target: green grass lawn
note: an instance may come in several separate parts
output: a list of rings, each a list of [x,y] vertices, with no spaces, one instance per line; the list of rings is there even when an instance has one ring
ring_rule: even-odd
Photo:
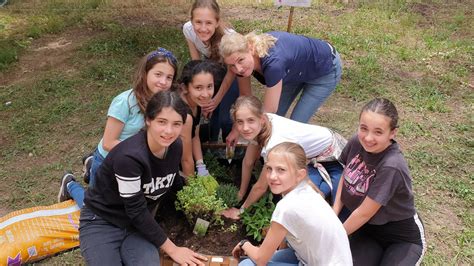
[[[378,95],[396,102],[401,118],[398,138],[412,171],[417,208],[424,223],[429,247],[424,260],[425,265],[472,264],[474,234],[473,225],[474,179],[472,163],[474,146],[473,129],[474,77],[473,73],[474,35],[473,2],[469,1],[410,0],[355,0],[346,5],[329,1],[315,0],[310,8],[295,8],[292,32],[329,40],[337,49],[344,62],[343,77],[340,86],[311,122],[336,129],[348,138],[355,132],[359,110],[364,103]],[[0,212],[5,212],[28,207],[55,203],[60,178],[65,169],[80,173],[82,155],[92,150],[100,140],[111,98],[129,87],[135,64],[140,57],[158,46],[166,47],[176,54],[182,66],[190,57],[180,28],[187,19],[191,1],[180,0],[168,1],[32,0],[18,1],[10,0],[8,5],[0,9],[0,175]],[[286,30],[289,7],[275,8],[271,1],[244,1],[226,0],[220,2],[224,17],[240,32],[278,30]],[[46,264],[82,264],[79,249],[39,262]],[[257,85],[252,89],[259,96],[263,88]]]

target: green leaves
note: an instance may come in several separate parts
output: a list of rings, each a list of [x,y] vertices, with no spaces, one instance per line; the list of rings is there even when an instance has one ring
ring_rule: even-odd
[[[215,192],[218,185],[214,178],[211,176],[204,177],[198,176],[194,178],[190,178],[188,185],[184,186],[182,190],[177,193],[177,200],[175,203],[177,209],[181,210],[185,213],[186,217],[191,224],[198,218],[212,222],[221,222],[220,213],[224,208],[224,204],[221,199],[218,199]]]
[[[241,220],[245,227],[248,236],[253,237],[256,241],[260,242],[264,235],[264,231],[269,227],[271,219],[272,214],[275,208],[275,204],[271,201],[273,197],[271,193],[267,193],[262,199],[245,210],[241,215]]]
[[[239,202],[237,195],[238,193],[238,188],[235,186],[231,184],[222,184],[217,188],[216,193],[217,197],[223,201],[226,207],[230,208],[236,206]]]

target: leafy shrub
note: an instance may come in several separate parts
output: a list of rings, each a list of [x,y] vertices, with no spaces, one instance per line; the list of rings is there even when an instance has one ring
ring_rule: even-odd
[[[214,195],[219,185],[217,181],[216,181],[214,177],[209,175],[210,176],[197,176],[195,179],[202,184],[206,191],[207,191],[208,195]]]
[[[273,197],[271,193],[269,193],[261,199],[255,204],[246,209],[241,215],[241,220],[245,227],[248,236],[253,237],[256,241],[260,242],[263,237],[263,232],[270,224],[272,214],[275,208],[275,204],[271,201]]]
[[[235,186],[231,184],[220,184],[216,191],[217,198],[221,199],[224,203],[226,207],[232,207],[236,206],[239,202],[237,195],[238,193],[238,188]]]
[[[217,183],[213,177],[199,177],[189,179],[189,184],[183,187],[183,189],[177,193],[177,200],[175,203],[177,210],[182,210],[185,214],[190,224],[194,224],[197,218],[209,221],[211,224],[217,222],[217,223],[221,222],[220,213],[224,208],[224,204],[221,199],[217,199],[215,192],[217,185],[214,186],[214,182]]]
[[[226,167],[221,164],[217,158],[212,152],[208,150],[204,155],[204,161],[206,164],[207,168],[212,175],[222,182],[227,183],[232,183],[233,181],[232,177],[230,176],[229,171]]]

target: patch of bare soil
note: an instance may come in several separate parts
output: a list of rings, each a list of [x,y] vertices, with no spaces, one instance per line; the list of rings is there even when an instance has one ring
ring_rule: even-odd
[[[33,81],[42,76],[43,73],[48,72],[54,69],[60,70],[64,72],[73,72],[75,69],[71,59],[75,51],[88,39],[95,34],[92,30],[81,28],[74,28],[57,35],[46,35],[37,40],[33,40],[30,46],[20,55],[19,60],[8,72],[0,72],[0,84],[9,85]]]
[[[184,246],[202,254],[215,255],[224,255],[228,256],[231,254],[232,250],[239,241],[246,238],[244,229],[242,227],[240,222],[235,222],[224,218],[224,225],[220,226],[220,225],[211,226],[204,237],[195,235],[192,231],[192,227],[186,220],[183,214],[178,213],[177,215],[168,216],[160,222],[160,224],[167,234],[170,239],[178,246]],[[230,226],[235,223],[237,226],[237,231],[229,230]]]

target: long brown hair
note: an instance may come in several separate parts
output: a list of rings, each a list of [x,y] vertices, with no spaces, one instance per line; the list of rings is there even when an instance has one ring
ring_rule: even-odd
[[[229,25],[223,21],[220,17],[220,8],[218,4],[215,0],[196,0],[193,4],[190,11],[191,19],[191,23],[193,19],[193,13],[195,9],[200,8],[206,8],[213,11],[215,15],[215,18],[219,24],[210,40],[210,52],[209,59],[214,61],[221,62],[222,60],[219,51],[219,45],[222,38],[225,34],[225,29],[229,27]]]
[[[271,121],[269,121],[263,110],[263,105],[261,101],[256,97],[251,95],[249,96],[242,96],[238,97],[230,111],[232,117],[235,123],[236,117],[236,112],[240,109],[244,107],[248,108],[251,112],[253,114],[259,118],[263,118],[265,122],[264,123],[261,130],[255,139],[260,147],[264,147],[267,143],[271,136],[272,132]]]
[[[147,104],[153,95],[153,92],[148,88],[147,83],[147,77],[148,71],[153,68],[156,64],[161,63],[167,63],[174,69],[173,82],[174,84],[176,79],[178,66],[177,65],[177,61],[174,55],[169,51],[163,48],[158,48],[158,49],[149,53],[141,59],[139,63],[136,71],[134,75],[133,87],[133,91],[137,100],[137,102],[141,112],[144,114],[146,109]]]

